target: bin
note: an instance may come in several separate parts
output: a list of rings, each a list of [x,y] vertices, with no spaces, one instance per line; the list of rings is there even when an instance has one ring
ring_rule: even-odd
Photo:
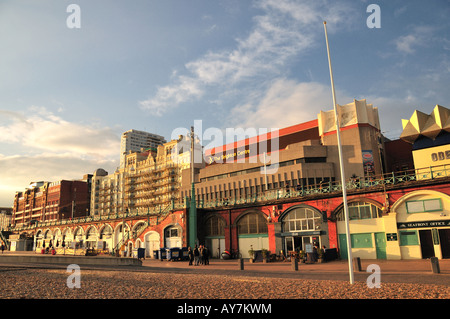
[[[155,259],[159,259],[159,255],[160,251],[158,250],[154,250],[153,253],[153,258]]]
[[[183,247],[180,252],[181,254],[181,260],[183,260],[184,261],[189,259],[188,248],[189,247]]]
[[[137,251],[137,258],[140,259],[145,259],[145,248],[138,248]]]
[[[170,256],[171,257],[167,259],[174,260],[180,260],[181,256],[180,252],[180,248],[170,248],[169,250]]]
[[[160,251],[160,260],[162,260],[167,259],[167,255],[166,248],[161,248]]]

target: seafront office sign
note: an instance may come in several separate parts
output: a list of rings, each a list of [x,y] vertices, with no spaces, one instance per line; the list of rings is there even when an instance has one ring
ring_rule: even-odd
[[[397,224],[398,229],[415,228],[419,228],[440,227],[450,227],[450,220],[441,220],[439,221],[420,221],[416,222],[398,223]]]

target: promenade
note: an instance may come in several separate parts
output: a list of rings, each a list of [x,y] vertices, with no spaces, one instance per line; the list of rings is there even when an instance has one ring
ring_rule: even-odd
[[[403,260],[399,261],[379,260],[361,260],[362,272],[354,272],[355,281],[354,285],[349,285],[348,265],[346,261],[334,261],[321,264],[298,264],[298,271],[293,270],[290,262],[254,263],[244,261],[244,270],[239,270],[238,260],[210,260],[210,265],[189,266],[187,261],[164,261],[144,259],[141,266],[95,265],[80,265],[80,288],[68,288],[67,280],[71,273],[67,271],[68,264],[6,263],[4,256],[11,255],[34,256],[31,252],[5,252],[0,258],[0,299],[28,299],[161,299],[193,299],[197,300],[216,299],[406,299],[450,299],[450,260],[439,260],[441,273],[433,274],[429,260]],[[367,281],[370,275],[366,270],[371,263],[380,266],[380,288],[368,288]]]

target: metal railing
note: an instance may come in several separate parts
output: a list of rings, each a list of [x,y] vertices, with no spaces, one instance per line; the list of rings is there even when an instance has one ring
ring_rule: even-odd
[[[338,193],[342,192],[342,186],[340,181],[333,181],[310,185],[298,185],[295,187],[271,189],[263,192],[250,194],[246,196],[236,197],[222,198],[205,201],[200,200],[196,201],[199,208],[211,208],[264,202],[277,200],[285,198],[296,198],[314,195],[321,195]],[[430,180],[434,180],[445,177],[450,177],[450,165],[440,165],[431,167],[388,173],[381,175],[376,175],[369,177],[353,177],[347,180],[346,186],[346,190],[351,191],[368,190],[375,187],[390,187],[402,184],[410,183],[417,184]],[[184,201],[189,204],[188,200]]]
[[[287,198],[299,198],[312,195],[318,195],[333,194],[342,192],[342,186],[340,181],[327,182],[311,185],[297,185],[296,187],[284,188],[279,188],[252,194],[245,196],[215,199],[206,201],[201,200],[197,200],[196,204],[198,208],[210,208],[230,206],[243,204],[262,203]],[[422,168],[399,172],[387,173],[382,175],[367,177],[353,177],[348,180],[346,184],[346,190],[350,192],[362,190],[369,190],[374,187],[390,187],[408,183],[415,184],[446,177],[450,177],[450,165],[442,165],[425,168]],[[171,211],[189,208],[190,200],[187,198],[179,202],[172,202],[164,208],[160,207],[155,207],[146,211],[136,209],[120,213],[111,213],[107,215],[89,216],[57,221],[50,221],[38,222],[33,225],[16,227],[11,228],[8,230],[17,231],[53,226],[71,225],[76,224],[115,220],[120,219],[138,217],[146,217],[149,225],[153,225],[158,224],[160,220],[164,219]]]

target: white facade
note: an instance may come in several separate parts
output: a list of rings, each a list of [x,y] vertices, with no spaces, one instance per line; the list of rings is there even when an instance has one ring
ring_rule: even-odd
[[[165,137],[155,134],[131,129],[123,133],[121,137],[120,164],[120,168],[124,168],[125,164],[125,158],[126,154],[130,151],[134,152],[138,152],[142,149],[153,148],[157,149],[157,146],[166,143]]]

